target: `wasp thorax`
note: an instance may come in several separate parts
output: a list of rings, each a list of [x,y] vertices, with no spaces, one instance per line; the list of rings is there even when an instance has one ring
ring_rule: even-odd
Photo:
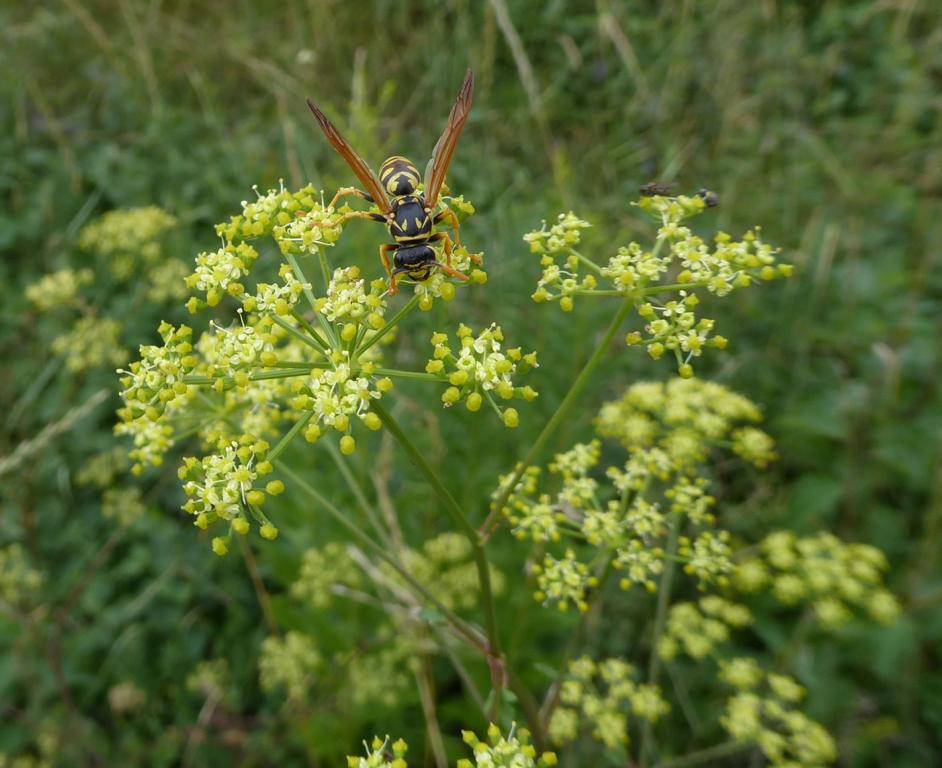
[[[379,171],[380,180],[389,194],[396,197],[414,193],[419,183],[419,174],[417,169],[408,159],[401,156],[393,156],[384,161]]]

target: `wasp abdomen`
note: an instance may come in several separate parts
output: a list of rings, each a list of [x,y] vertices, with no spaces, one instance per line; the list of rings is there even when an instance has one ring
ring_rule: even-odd
[[[394,257],[394,273],[408,273],[413,279],[421,281],[427,279],[432,268],[436,263],[436,253],[431,247],[425,244],[401,247],[396,250]]]
[[[384,161],[379,171],[380,181],[391,196],[396,197],[413,194],[419,182],[419,173],[415,166],[407,159],[401,156],[393,156]]]

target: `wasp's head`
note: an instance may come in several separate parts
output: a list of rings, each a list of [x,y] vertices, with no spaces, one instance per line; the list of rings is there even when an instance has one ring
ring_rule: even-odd
[[[390,196],[397,197],[414,194],[420,180],[419,173],[416,167],[407,159],[401,156],[394,156],[387,159],[382,165],[379,172],[380,180]]]

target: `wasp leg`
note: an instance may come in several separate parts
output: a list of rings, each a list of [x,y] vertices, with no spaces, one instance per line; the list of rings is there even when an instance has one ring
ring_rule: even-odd
[[[443,232],[439,232],[430,236],[428,241],[429,243],[438,242],[442,242],[445,257],[449,266],[452,264],[453,248],[453,243],[449,235]]]
[[[447,233],[435,233],[430,237],[428,242],[442,242],[443,248],[447,263],[435,262],[436,266],[447,275],[451,277],[466,281],[470,279],[468,276],[455,269],[451,266],[452,260],[452,242]]]
[[[363,219],[385,223],[386,222],[386,218],[379,214],[365,211],[348,211],[341,217],[341,225],[352,219]]]
[[[397,295],[398,289],[395,276],[391,268],[387,253],[397,251],[398,245],[384,244],[379,246],[379,255],[384,268],[387,273],[389,280],[389,295]]]
[[[455,212],[450,209],[445,209],[437,214],[433,220],[433,224],[439,224],[443,222],[448,221],[454,232],[454,244],[460,247],[461,245],[459,229],[459,221]]]
[[[449,209],[445,209],[437,214],[433,219],[433,223],[437,224],[448,221],[454,232],[454,243],[456,247],[461,247],[459,227],[459,221],[457,216],[453,210]],[[481,265],[481,258],[476,254],[469,254],[471,261],[476,264]]]
[[[354,187],[341,187],[336,193],[329,205],[330,208],[335,208],[337,203],[341,198],[349,196],[355,196],[373,204],[374,201],[371,195]]]

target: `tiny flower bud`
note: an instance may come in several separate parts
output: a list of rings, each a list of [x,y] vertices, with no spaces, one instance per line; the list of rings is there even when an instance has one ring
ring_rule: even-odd
[[[483,399],[479,393],[473,392],[468,397],[466,403],[467,409],[472,412],[477,412],[481,407]]]
[[[357,332],[357,327],[352,323],[347,323],[342,327],[340,334],[341,339],[345,342],[351,342],[356,338]]]
[[[379,430],[382,426],[381,420],[374,412],[368,412],[363,417],[363,422],[370,430],[375,431]]]
[[[440,294],[442,299],[447,302],[452,300],[455,297],[456,291],[454,284],[450,283],[443,283],[440,288]]]
[[[257,489],[253,489],[246,494],[246,501],[250,504],[257,506],[262,505],[266,499],[265,493]]]
[[[355,439],[349,435],[344,435],[340,441],[340,451],[345,455],[350,455],[354,453],[356,446]]]
[[[433,305],[433,300],[428,294],[424,294],[420,299],[418,303],[419,310],[426,312],[431,310]]]
[[[567,296],[563,296],[559,302],[560,309],[564,312],[571,312],[573,308],[573,301],[571,297]]]
[[[212,551],[217,555],[221,557],[226,555],[228,551],[228,547],[223,539],[218,537],[214,537],[211,544],[212,548]]]
[[[266,491],[269,495],[276,496],[284,492],[285,488],[283,481],[279,480],[271,480],[266,485]]]
[[[279,532],[277,528],[270,523],[263,524],[259,531],[260,535],[265,539],[270,541],[276,539]]]
[[[502,418],[505,425],[509,428],[515,428],[518,426],[519,422],[518,412],[513,408],[508,408],[503,412]]]
[[[232,523],[232,527],[234,531],[238,534],[243,535],[247,534],[250,528],[249,521],[241,517],[236,519]]]

